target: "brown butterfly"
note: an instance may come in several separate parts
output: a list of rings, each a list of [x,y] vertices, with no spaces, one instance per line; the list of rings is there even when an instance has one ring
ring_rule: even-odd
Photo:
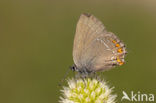
[[[125,46],[123,42],[114,34],[112,32],[108,32],[101,21],[98,20],[95,16],[88,14],[84,14],[86,13],[82,14],[81,15],[77,24],[75,38],[74,37],[73,54],[74,65],[71,69],[75,71],[77,71],[81,73],[88,74],[93,72],[102,71],[110,69],[115,66],[124,64],[124,59],[126,52]]]

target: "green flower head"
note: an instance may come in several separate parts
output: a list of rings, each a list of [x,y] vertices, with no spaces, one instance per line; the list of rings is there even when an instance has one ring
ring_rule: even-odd
[[[115,103],[115,100],[117,96],[116,95],[112,95],[112,89],[114,88],[109,88],[109,87],[104,80],[102,80],[98,78],[71,78],[73,79],[68,79],[67,81],[68,83],[68,87],[63,87],[63,91],[62,89],[61,91],[63,95],[64,96],[60,97],[60,103]]]

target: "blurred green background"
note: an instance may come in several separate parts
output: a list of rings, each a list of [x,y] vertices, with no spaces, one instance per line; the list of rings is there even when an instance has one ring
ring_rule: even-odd
[[[133,91],[137,93],[139,91],[146,94],[151,93],[156,94],[156,67],[155,63],[156,53],[156,1],[152,0],[81,0],[12,0],[1,0],[0,3],[0,103],[57,103],[59,99],[61,87],[58,87],[58,83],[63,77],[69,66],[73,65],[72,54],[72,50],[73,40],[75,32],[76,24],[81,13],[86,12],[93,14],[103,22],[108,31],[114,32],[127,45],[128,53],[126,59],[127,63],[124,65],[103,73],[105,79],[109,81],[109,85],[115,87],[115,93],[117,93],[119,103],[122,96],[122,92],[123,90],[129,93]],[[73,75],[72,71],[69,75]]]

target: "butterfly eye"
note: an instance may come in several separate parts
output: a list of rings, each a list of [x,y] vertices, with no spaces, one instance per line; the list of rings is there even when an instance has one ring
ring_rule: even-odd
[[[73,65],[70,69],[73,71],[76,71],[76,67],[74,66]]]

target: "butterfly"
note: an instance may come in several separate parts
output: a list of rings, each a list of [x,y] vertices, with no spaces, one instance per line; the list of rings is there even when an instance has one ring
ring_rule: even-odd
[[[70,68],[74,71],[78,71],[80,73],[88,74],[93,72],[102,71],[108,70],[116,66],[122,65],[125,63],[124,59],[126,52],[127,54],[126,49],[124,43],[113,33],[112,32],[108,32],[102,22],[99,20],[93,15],[85,13],[82,13],[80,17],[77,24],[76,29],[75,38],[74,36],[73,53],[73,57],[74,65]]]

